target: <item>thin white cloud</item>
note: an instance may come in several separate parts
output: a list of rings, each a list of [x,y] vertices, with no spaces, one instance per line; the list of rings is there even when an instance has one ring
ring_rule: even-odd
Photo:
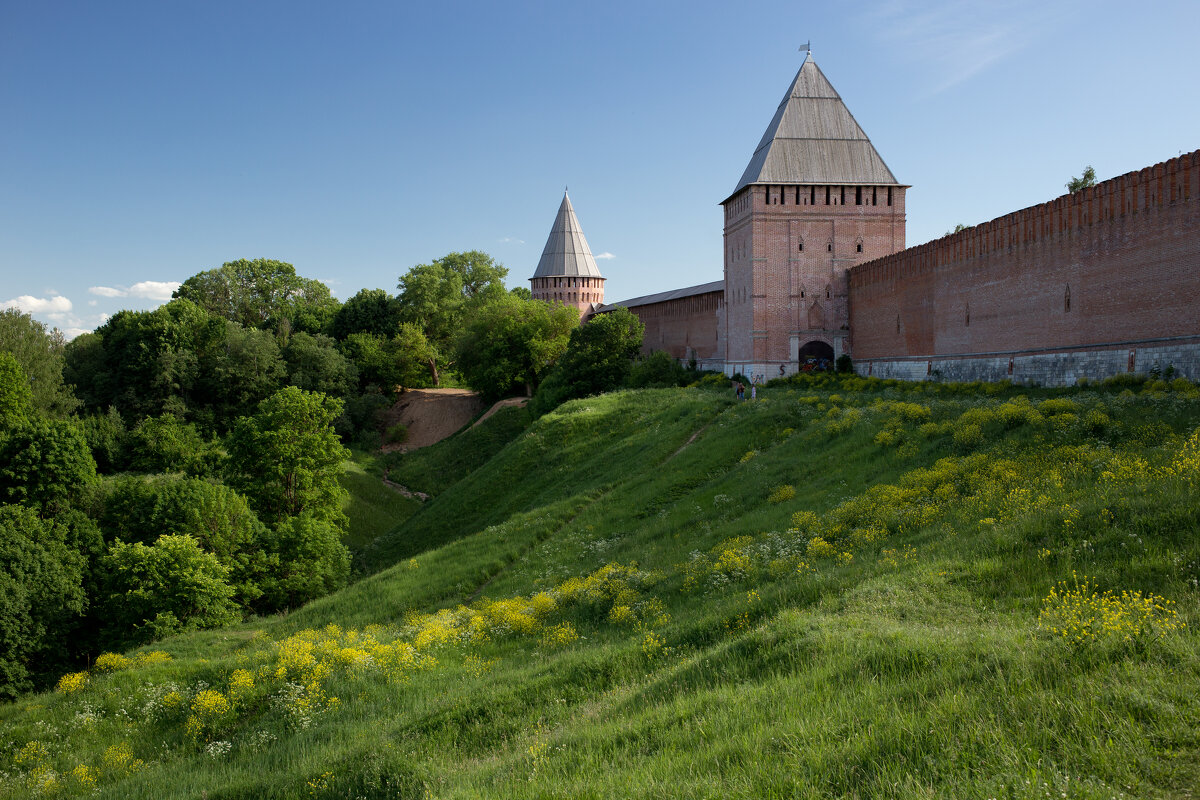
[[[93,286],[88,289],[89,293],[107,298],[124,297],[133,297],[164,302],[170,300],[173,292],[181,286],[180,282],[168,281],[141,281],[127,288],[120,288],[104,286]]]
[[[607,251],[594,255],[594,258],[598,260],[608,260],[616,258],[616,257],[613,253]]]
[[[68,298],[61,296],[53,296],[45,298],[40,298],[27,295],[23,295],[1,303],[0,308],[14,308],[28,314],[49,312],[56,313],[70,312],[73,306]]]
[[[181,286],[181,282],[165,281],[142,281],[131,286],[128,291],[128,296],[153,300],[164,301],[170,300],[172,293]]]
[[[523,244],[526,242],[524,240],[514,237],[506,236],[498,240],[499,243],[508,243]]]
[[[88,329],[76,327],[70,327],[65,329],[61,329],[65,339],[68,341],[72,340],[77,337],[86,333],[92,332]]]
[[[928,91],[935,94],[964,82],[1027,46],[1035,36],[1057,27],[1055,17],[1065,10],[1038,0],[997,0],[984,4],[966,0],[885,0],[868,9],[864,18],[874,30],[874,36],[912,61],[925,63],[938,77]]]
[[[87,300],[87,305],[93,307],[97,305],[99,301],[93,300],[89,300],[88,302]]]

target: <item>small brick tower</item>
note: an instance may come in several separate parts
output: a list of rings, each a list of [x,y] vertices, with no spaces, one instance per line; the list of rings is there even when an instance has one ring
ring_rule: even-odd
[[[532,298],[551,302],[558,302],[576,308],[584,319],[603,303],[605,278],[601,276],[578,221],[568,195],[564,191],[564,197],[535,273],[530,280]]]
[[[854,265],[902,250],[905,244],[904,185],[899,184],[809,53],[779,106],[734,192],[724,201],[725,291],[723,326],[727,371],[772,377],[799,369],[806,358],[834,359],[850,350],[847,270]]]

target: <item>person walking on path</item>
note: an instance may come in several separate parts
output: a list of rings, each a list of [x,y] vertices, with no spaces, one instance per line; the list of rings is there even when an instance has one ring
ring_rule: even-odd
[[[757,384],[752,384],[751,391],[751,400],[756,400]]]
[[[734,387],[735,389],[735,395],[738,400],[744,400],[744,385],[739,381],[735,381]]]

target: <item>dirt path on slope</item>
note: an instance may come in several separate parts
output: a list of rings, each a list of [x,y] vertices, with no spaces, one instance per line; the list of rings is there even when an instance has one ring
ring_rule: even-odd
[[[398,450],[405,452],[437,443],[461,429],[483,410],[487,404],[475,393],[464,389],[414,389],[404,392],[392,407],[384,415],[386,427],[402,422],[408,428],[408,437],[404,443],[384,445],[383,450],[387,452]]]
[[[515,397],[498,401],[471,426],[476,427],[503,408],[517,406],[524,406],[529,402],[529,398],[525,397]]]

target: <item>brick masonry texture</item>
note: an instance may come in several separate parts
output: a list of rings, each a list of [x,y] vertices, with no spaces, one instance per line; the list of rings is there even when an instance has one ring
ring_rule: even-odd
[[[574,308],[579,312],[581,319],[590,315],[593,310],[603,304],[605,278],[574,276],[552,276],[554,277],[530,278],[532,299],[561,303]]]
[[[663,350],[675,358],[685,361],[694,358],[700,363],[710,364],[723,361],[723,352],[718,337],[718,315],[722,305],[724,292],[718,291],[698,294],[667,301],[634,306],[629,308],[646,326],[642,351],[647,354],[656,350]]]
[[[989,355],[1003,361],[1003,373],[983,370],[997,379],[1007,377],[1008,355],[1029,362],[1037,351],[1069,349],[1084,352],[1146,346],[1157,340],[1200,335],[1200,151],[1196,151],[911,249],[858,266],[850,274],[852,348],[861,369],[876,373],[870,362],[911,358],[965,356],[942,372],[982,370],[979,364],[968,370],[966,364]],[[1110,361],[1081,355],[1074,361],[1111,374]],[[1046,355],[1035,360],[1067,363],[1064,355]]]

